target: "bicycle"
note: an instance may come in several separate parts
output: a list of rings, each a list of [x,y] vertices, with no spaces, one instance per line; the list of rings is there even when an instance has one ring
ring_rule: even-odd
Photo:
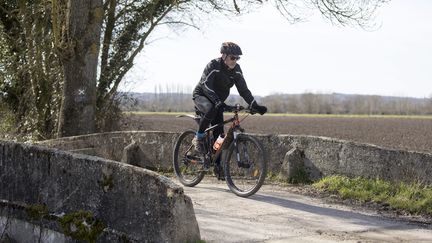
[[[244,133],[245,130],[240,126],[241,121],[251,114],[258,113],[254,110],[237,105],[235,106],[230,106],[224,111],[230,111],[234,113],[232,117],[218,124],[211,126],[205,130],[205,153],[202,155],[196,153],[192,142],[196,132],[193,130],[186,130],[179,136],[175,144],[173,155],[173,166],[175,173],[179,180],[183,185],[192,187],[200,183],[209,169],[216,166],[215,162],[219,157],[224,174],[224,178],[230,190],[237,195],[241,197],[249,197],[258,191],[264,182],[267,170],[267,155],[263,146],[256,138],[249,134]],[[231,123],[231,124],[219,149],[213,149],[214,140],[213,135],[213,129]],[[196,109],[196,115],[181,115],[177,117],[188,117],[194,119],[198,124],[203,114]],[[248,114],[240,120],[238,112],[243,111]]]

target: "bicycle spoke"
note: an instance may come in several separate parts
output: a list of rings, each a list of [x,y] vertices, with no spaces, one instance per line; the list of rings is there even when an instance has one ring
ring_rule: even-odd
[[[250,196],[258,190],[264,181],[266,170],[266,164],[264,151],[261,144],[254,138],[247,136],[243,136],[237,140],[237,148],[231,147],[229,156],[226,162],[226,172],[229,173],[227,182],[233,192],[240,196]]]
[[[202,157],[198,156],[193,148],[192,140],[195,133],[192,131],[186,131],[180,135],[176,143],[173,156],[173,164],[174,170],[177,176],[181,183],[187,186],[193,186],[197,184],[201,181],[204,176],[203,170],[202,169],[203,165],[203,161]]]

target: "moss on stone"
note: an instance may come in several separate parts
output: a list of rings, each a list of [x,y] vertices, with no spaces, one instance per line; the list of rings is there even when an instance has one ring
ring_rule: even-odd
[[[113,178],[113,177],[114,176],[110,175],[103,174],[103,176],[102,180],[99,181],[99,184],[102,188],[104,192],[106,192],[110,190],[114,187]]]
[[[124,234],[122,236],[121,234],[120,241],[122,243],[130,243],[131,242],[128,237]]]
[[[65,215],[59,219],[64,234],[78,240],[84,241],[92,243],[96,241],[100,234],[102,233],[106,226],[101,220],[95,218],[91,212],[85,211],[80,210],[80,211],[70,213]]]
[[[298,170],[297,173],[292,176],[288,178],[283,176],[279,173],[279,174],[271,172],[268,172],[266,177],[266,181],[285,184],[310,184],[313,182],[309,177],[309,176],[307,172],[304,168]]]
[[[148,169],[150,170],[151,170],[161,175],[169,177],[174,176],[175,176],[174,169],[173,167],[167,168],[166,169],[161,167],[157,167],[153,169]],[[147,169],[149,168],[145,168]]]
[[[49,212],[47,206],[43,204],[35,204],[27,207],[26,208],[26,212],[29,217],[33,220],[40,220],[45,217],[49,215]]]
[[[279,180],[279,176],[275,173],[271,172],[273,171],[268,171],[266,176],[266,180],[271,181],[277,181]]]
[[[288,182],[294,184],[311,184],[312,182],[309,177],[309,176],[304,167],[300,168],[299,168],[294,175],[288,178]]]

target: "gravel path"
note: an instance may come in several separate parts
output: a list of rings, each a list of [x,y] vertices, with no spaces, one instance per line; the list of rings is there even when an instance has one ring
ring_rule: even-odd
[[[248,198],[240,198],[229,191],[225,183],[207,178],[194,188],[185,187],[185,194],[191,197],[200,229],[202,239],[208,242],[357,242],[432,242],[432,225],[406,222],[382,217],[369,210],[363,209],[354,210],[348,206],[325,203],[322,199],[312,198],[291,192],[284,187],[273,185],[264,185],[258,193]]]

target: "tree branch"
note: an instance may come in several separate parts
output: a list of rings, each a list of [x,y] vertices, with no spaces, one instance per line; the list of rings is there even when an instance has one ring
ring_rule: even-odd
[[[104,80],[103,76],[105,75],[107,66],[108,66],[108,55],[111,45],[113,35],[113,31],[115,26],[115,20],[114,18],[115,14],[115,10],[117,6],[117,0],[107,0],[108,3],[109,1],[109,7],[107,12],[105,33],[104,34],[104,38],[102,46],[101,55],[101,71],[99,79],[100,82],[104,82]]]
[[[173,6],[174,5],[170,5],[164,12],[164,13],[157,18],[155,22],[154,20],[149,28],[141,38],[140,41],[139,45],[128,59],[126,62],[125,68],[123,70],[117,77],[114,83],[114,85],[108,93],[104,96],[104,100],[106,100],[110,99],[117,90],[118,87],[120,83],[125,75],[133,65],[133,61],[138,54],[139,53],[140,53],[144,46],[145,41],[150,34],[151,34],[153,30],[164,17],[172,10]]]

